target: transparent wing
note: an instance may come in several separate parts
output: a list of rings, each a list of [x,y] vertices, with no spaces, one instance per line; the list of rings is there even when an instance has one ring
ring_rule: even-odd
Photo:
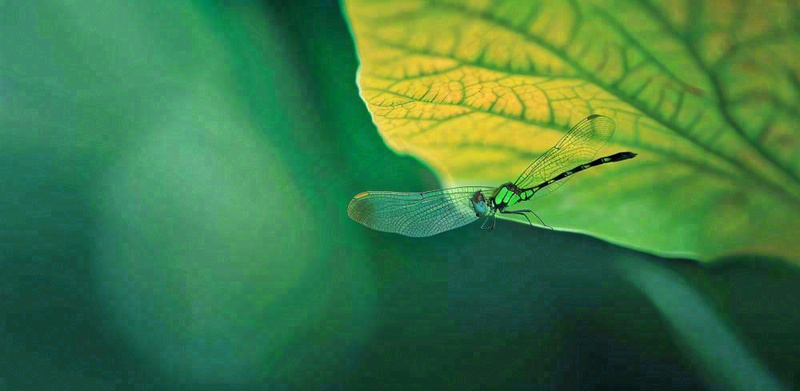
[[[474,210],[471,201],[473,194],[481,189],[487,198],[494,189],[490,187],[459,187],[431,191],[420,193],[411,193],[376,191],[365,192],[357,195],[351,200],[348,206],[348,215],[354,220],[370,228],[380,231],[396,233],[413,237],[426,237],[457,228],[475,221],[479,219]]]
[[[597,153],[610,138],[614,132],[615,124],[611,118],[595,114],[587,117],[570,129],[555,146],[547,151],[527,167],[514,183],[518,188],[528,188],[540,184],[561,173],[580,165],[591,161]],[[555,190],[566,182],[570,178],[565,178],[538,191],[534,194],[534,198],[540,197]]]

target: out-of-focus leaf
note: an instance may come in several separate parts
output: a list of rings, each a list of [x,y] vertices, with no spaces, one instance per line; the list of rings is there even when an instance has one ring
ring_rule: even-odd
[[[112,389],[124,384],[148,384],[155,389],[196,389],[211,383],[214,390],[260,388],[319,389],[349,372],[350,360],[370,334],[376,305],[368,246],[339,208],[352,186],[338,152],[331,146],[337,126],[319,132],[320,112],[306,109],[316,100],[316,79],[298,70],[309,58],[294,51],[298,41],[262,1],[128,2],[46,0],[34,2],[0,2],[0,220],[0,347],[0,389]]]
[[[347,0],[345,6],[362,64],[359,80],[362,94],[385,141],[396,152],[414,155],[431,166],[447,184],[497,185],[516,178],[520,172],[581,118],[597,112],[616,119],[617,132],[602,153],[627,150],[639,153],[637,159],[586,171],[557,192],[531,205],[548,224],[568,230],[579,230],[610,241],[664,255],[681,255],[709,259],[728,253],[759,252],[797,260],[800,253],[800,154],[797,125],[800,109],[800,62],[795,61],[800,45],[800,10],[783,2],[726,1],[671,2],[629,1],[577,1],[567,2],[398,0],[394,1]]]

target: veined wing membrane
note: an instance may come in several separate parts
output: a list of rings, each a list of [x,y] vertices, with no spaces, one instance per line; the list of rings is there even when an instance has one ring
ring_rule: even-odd
[[[371,191],[358,194],[350,202],[348,206],[348,215],[354,220],[372,229],[415,237],[426,237],[457,228],[475,221],[479,219],[473,208],[471,200],[474,193],[480,190],[489,195],[494,188],[488,187],[470,186],[436,190],[419,193],[410,193],[379,191]]]
[[[590,162],[597,153],[611,137],[615,128],[615,123],[611,118],[600,115],[590,115],[578,123],[565,134],[554,147],[548,150],[528,166],[513,184],[520,188],[528,188],[544,182],[565,171],[570,170],[580,165]],[[555,190],[570,178],[568,177],[542,188],[534,194],[532,198],[538,198]]]

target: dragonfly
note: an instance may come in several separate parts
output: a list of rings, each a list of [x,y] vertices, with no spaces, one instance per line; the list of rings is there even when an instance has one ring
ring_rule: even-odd
[[[496,213],[522,215],[534,227],[526,213],[536,214],[528,209],[508,209],[519,203],[541,197],[557,189],[578,172],[603,164],[623,161],[638,156],[632,152],[621,152],[594,159],[597,153],[611,137],[615,129],[615,122],[610,118],[596,113],[583,119],[573,127],[552,147],[527,166],[515,181],[502,184],[498,187],[480,186],[455,187],[422,192],[367,191],[356,194],[349,203],[347,211],[350,218],[374,230],[399,234],[411,237],[427,237],[458,228],[484,218],[481,229],[494,230]]]

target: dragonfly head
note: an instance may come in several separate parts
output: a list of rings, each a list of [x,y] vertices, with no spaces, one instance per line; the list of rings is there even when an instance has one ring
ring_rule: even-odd
[[[482,217],[486,215],[488,211],[487,201],[481,190],[474,193],[471,199],[472,206],[477,218],[478,217]]]

